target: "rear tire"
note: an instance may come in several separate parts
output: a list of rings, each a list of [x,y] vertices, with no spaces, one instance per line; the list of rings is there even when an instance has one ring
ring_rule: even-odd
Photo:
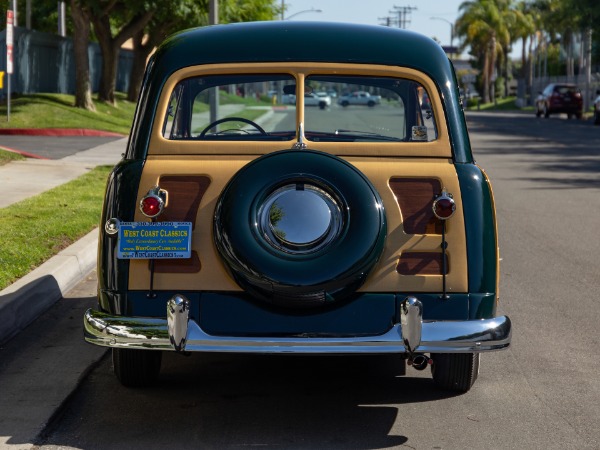
[[[157,380],[160,370],[162,355],[160,351],[121,349],[112,349],[113,368],[115,374],[123,386],[130,387],[143,387],[151,385]]]
[[[469,391],[478,377],[480,361],[480,353],[459,353],[457,354],[430,354],[433,361],[431,369],[434,383],[443,389],[464,393]]]

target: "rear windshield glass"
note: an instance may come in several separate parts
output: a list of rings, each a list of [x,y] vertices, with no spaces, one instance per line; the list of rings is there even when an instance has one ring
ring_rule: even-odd
[[[313,76],[306,79],[305,95],[305,132],[308,139],[317,141],[323,139],[329,140],[329,136],[332,132],[339,140],[382,141],[431,141],[437,139],[437,132],[429,98],[423,86],[411,80],[383,77],[361,77]]]
[[[186,79],[177,84],[170,97],[169,105],[163,128],[163,136],[169,139],[224,140],[291,140],[295,137],[295,79],[289,75],[268,74],[270,75],[240,75],[197,77]],[[283,94],[284,89],[294,94]]]
[[[287,74],[267,74],[263,75],[225,75],[187,78],[178,83],[171,94],[167,114],[164,119],[162,133],[165,138],[173,140],[229,140],[288,141],[296,138],[297,93],[296,78]],[[326,142],[426,142],[437,139],[437,131],[428,94],[418,82],[399,78],[320,75],[307,77],[304,86],[304,132],[307,140]]]

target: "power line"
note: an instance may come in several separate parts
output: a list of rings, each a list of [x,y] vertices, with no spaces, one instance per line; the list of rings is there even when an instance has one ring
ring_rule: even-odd
[[[410,22],[410,15],[412,11],[417,10],[417,7],[409,6],[398,6],[394,5],[393,7],[395,11],[390,11],[391,14],[395,13],[399,15],[397,21],[399,28],[406,29]]]

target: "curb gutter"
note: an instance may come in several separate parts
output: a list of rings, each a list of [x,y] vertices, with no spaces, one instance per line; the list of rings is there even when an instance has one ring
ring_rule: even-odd
[[[0,292],[0,343],[5,342],[18,333],[56,302],[95,267],[97,255],[97,242],[98,230],[94,229],[85,236],[47,261],[37,268]]]

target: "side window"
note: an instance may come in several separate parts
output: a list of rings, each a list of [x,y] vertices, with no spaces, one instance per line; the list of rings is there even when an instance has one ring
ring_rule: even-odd
[[[172,134],[174,127],[174,122],[177,110],[180,103],[180,99],[183,89],[183,85],[179,84],[173,91],[170,98],[167,113],[163,125],[162,133],[163,137],[170,139],[172,138]]]

